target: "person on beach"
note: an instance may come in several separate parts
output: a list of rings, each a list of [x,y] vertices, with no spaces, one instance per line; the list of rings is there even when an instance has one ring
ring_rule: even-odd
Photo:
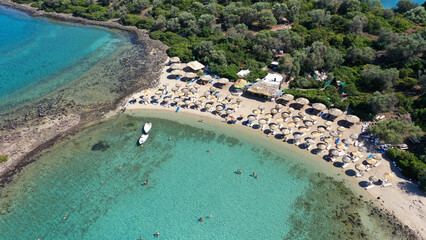
[[[202,123],[204,120],[203,116],[202,118],[201,116],[200,122]]]

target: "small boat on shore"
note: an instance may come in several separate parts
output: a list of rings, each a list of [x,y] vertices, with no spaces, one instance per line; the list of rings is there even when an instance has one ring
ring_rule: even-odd
[[[148,134],[142,134],[140,138],[139,139],[139,144],[141,145],[146,142],[149,136]]]
[[[146,134],[148,134],[148,133],[150,130],[152,126],[152,123],[148,122],[147,124],[146,122],[143,128],[143,132]]]

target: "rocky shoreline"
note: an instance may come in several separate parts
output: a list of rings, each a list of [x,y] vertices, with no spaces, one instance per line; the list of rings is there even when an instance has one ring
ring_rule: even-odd
[[[0,0],[0,5],[6,6],[29,13],[35,17],[45,17],[65,22],[109,28],[127,32],[132,34],[132,48],[124,50],[116,54],[115,58],[107,61],[101,61],[84,75],[71,83],[31,103],[25,103],[18,107],[0,114],[0,155],[9,155],[9,161],[0,164],[0,188],[11,181],[12,177],[24,167],[34,161],[38,155],[58,142],[84,129],[94,123],[102,120],[106,113],[118,108],[127,96],[142,89],[154,87],[158,84],[161,65],[167,60],[167,47],[159,41],[149,38],[148,32],[134,27],[123,26],[115,22],[101,22],[84,19],[67,14],[44,12],[27,5],[21,5],[8,1]],[[102,95],[111,95],[102,100],[96,101],[80,101],[72,97],[80,94],[83,98],[97,92],[106,93]],[[105,86],[106,81],[109,85]]]

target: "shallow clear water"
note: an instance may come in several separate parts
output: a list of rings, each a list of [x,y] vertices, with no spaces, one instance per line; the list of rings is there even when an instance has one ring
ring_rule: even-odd
[[[331,239],[360,238],[361,233],[368,234],[369,230],[356,220],[362,205],[354,200],[354,195],[340,183],[315,172],[312,168],[302,163],[303,155],[282,151],[275,151],[260,141],[253,140],[251,135],[241,135],[228,129],[222,129],[218,125],[206,126],[192,119],[185,120],[188,124],[152,117],[144,118],[124,115],[88,129],[49,150],[34,163],[28,166],[8,185],[0,193],[0,230],[3,239],[137,239],[141,236],[145,239],[154,239],[153,234],[159,230],[162,239],[316,239]],[[135,145],[145,121],[152,121],[153,125],[148,142],[142,147]],[[243,170],[242,176],[234,173],[239,167]],[[260,175],[258,179],[251,177],[253,171]],[[149,180],[149,186],[142,185],[143,180]],[[197,221],[201,217],[205,218],[203,222]]]
[[[106,57],[122,46],[129,43],[128,36],[99,28],[53,22],[43,18],[33,18],[23,12],[0,6],[0,108],[5,107],[10,108],[10,104],[38,98],[66,84],[79,77],[100,60]]]

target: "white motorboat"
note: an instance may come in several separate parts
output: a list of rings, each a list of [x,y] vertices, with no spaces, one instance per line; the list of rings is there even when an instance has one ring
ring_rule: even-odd
[[[140,138],[139,139],[139,144],[141,145],[146,142],[149,136],[148,134],[142,134]]]
[[[148,134],[148,133],[150,130],[152,126],[152,123],[148,122],[147,124],[146,122],[143,128],[144,133],[147,134]]]

